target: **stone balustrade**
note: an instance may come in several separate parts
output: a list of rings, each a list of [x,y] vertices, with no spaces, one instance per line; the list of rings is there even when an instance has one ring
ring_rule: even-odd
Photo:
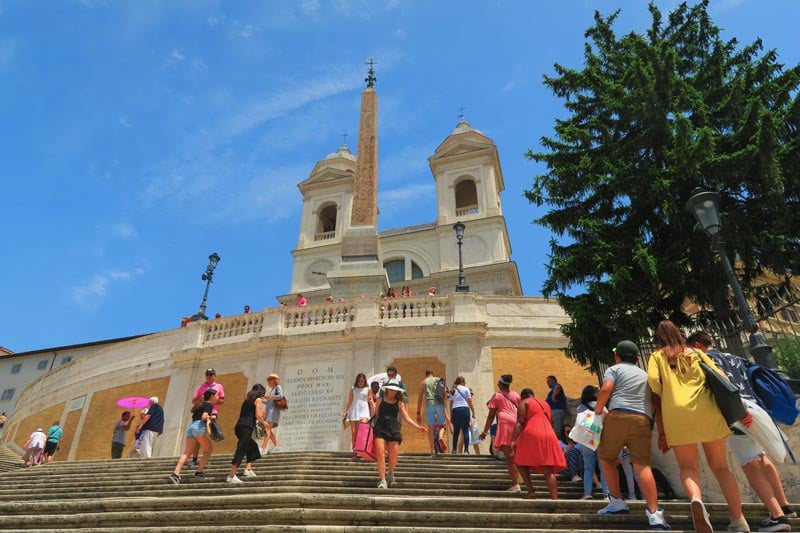
[[[479,207],[476,203],[472,205],[456,208],[456,215],[457,217],[475,214],[479,213]]]
[[[330,240],[334,239],[336,235],[336,231],[335,230],[333,231],[329,231],[320,233],[316,233],[314,238],[315,242],[318,241],[323,241]]]
[[[339,324],[343,327],[356,319],[356,310],[354,305],[349,305],[341,302],[336,304],[330,303],[322,305],[283,309],[283,317],[282,324],[285,329],[295,328],[311,328],[315,326],[329,324]]]
[[[441,317],[448,317],[450,312],[449,298],[445,297],[405,297],[407,298],[389,299],[381,299],[379,306],[379,320],[392,321],[414,318]]]
[[[214,341],[246,335],[255,336],[261,333],[264,317],[262,313],[249,313],[236,316],[224,318],[218,318],[211,320],[202,322],[202,334],[203,344]]]

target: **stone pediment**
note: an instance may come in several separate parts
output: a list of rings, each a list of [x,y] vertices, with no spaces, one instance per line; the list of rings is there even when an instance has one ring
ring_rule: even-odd
[[[455,156],[468,155],[478,155],[482,152],[493,151],[496,149],[493,142],[489,138],[474,130],[464,133],[451,135],[436,149],[435,153],[429,160],[443,159]]]
[[[317,164],[309,177],[305,180],[298,184],[298,188],[302,191],[318,186],[333,185],[343,182],[352,182],[355,175],[355,168],[337,168],[325,165],[325,163],[331,163],[328,161],[322,161]]]

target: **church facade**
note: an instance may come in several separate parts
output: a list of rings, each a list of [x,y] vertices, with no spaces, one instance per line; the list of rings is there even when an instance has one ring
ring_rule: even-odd
[[[350,432],[342,428],[342,413],[356,373],[377,374],[395,365],[408,389],[413,413],[416,406],[418,386],[428,368],[451,383],[461,375],[474,393],[477,418],[482,424],[487,414],[486,404],[501,374],[513,374],[513,390],[531,386],[540,398],[546,396],[546,376],[555,374],[569,396],[578,397],[583,386],[597,383],[597,378],[563,356],[560,326],[567,318],[556,302],[523,295],[502,211],[503,176],[498,151],[492,140],[463,119],[428,159],[436,185],[437,207],[432,223],[377,232],[377,94],[371,82],[363,92],[357,156],[346,145],[317,163],[299,187],[303,197],[301,221],[289,291],[277,298],[281,305],[253,313],[191,323],[184,327],[106,345],[45,373],[22,391],[1,439],[20,447],[35,428],[58,420],[66,432],[56,459],[92,459],[109,457],[111,432],[122,411],[115,402],[126,396],[158,397],[165,411],[166,427],[154,446],[158,457],[182,452],[192,396],[208,368],[216,369],[218,381],[225,386],[226,402],[220,408],[220,422],[229,438],[214,445],[217,452],[230,453],[236,447],[233,429],[245,391],[274,371],[280,375],[289,406],[281,415],[278,436],[283,450],[349,450]],[[453,225],[458,221],[467,227],[461,246],[470,291],[455,292],[459,269],[458,244]],[[407,431],[401,451],[428,451],[426,436]],[[309,302],[305,307],[294,306],[298,292]],[[390,286],[398,292],[397,298],[386,297]],[[409,286],[410,294],[400,295],[403,286]]]

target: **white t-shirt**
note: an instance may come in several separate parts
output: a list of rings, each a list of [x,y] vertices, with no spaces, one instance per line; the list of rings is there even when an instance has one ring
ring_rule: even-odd
[[[457,385],[455,393],[451,395],[452,403],[452,408],[468,407],[467,400],[472,397],[468,388],[462,385]]]
[[[46,440],[46,436],[44,432],[36,431],[31,435],[31,440],[28,448],[44,448]]]

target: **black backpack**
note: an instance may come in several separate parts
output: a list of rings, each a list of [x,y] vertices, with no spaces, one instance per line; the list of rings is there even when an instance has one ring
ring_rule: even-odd
[[[437,403],[444,403],[446,396],[447,387],[445,379],[442,377],[437,380],[434,393],[434,398]]]

